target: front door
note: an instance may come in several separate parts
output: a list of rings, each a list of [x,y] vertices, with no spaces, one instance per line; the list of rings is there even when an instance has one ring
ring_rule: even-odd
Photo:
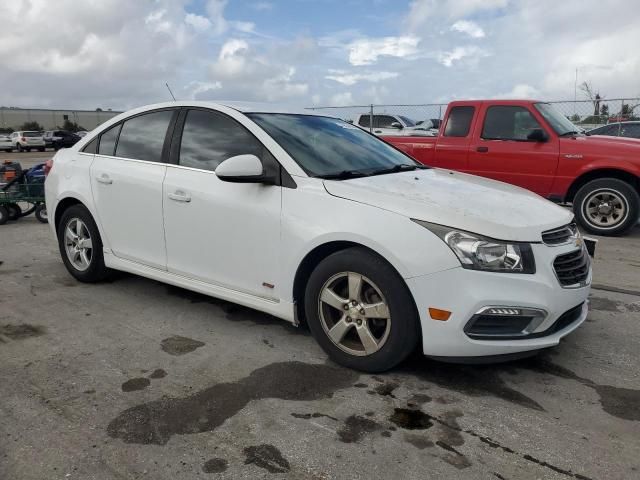
[[[162,162],[166,133],[176,110],[163,110],[132,117],[104,132],[100,137],[98,150],[90,169],[92,189],[99,222],[114,255],[159,269],[166,269],[166,257],[162,210],[162,186],[167,166]]]
[[[548,194],[556,174],[559,157],[559,140],[546,131],[547,141],[527,140],[533,130],[543,130],[541,124],[529,110],[523,106],[495,105],[487,107],[481,132],[475,139],[469,151],[467,172],[520,186],[544,196]]]
[[[264,160],[270,154],[254,136],[235,120],[219,112],[203,109],[191,109],[186,114],[183,130],[175,135],[174,142],[179,142],[179,152],[175,154],[177,165],[168,165],[163,192],[165,231],[169,271],[187,277],[252,295],[273,299],[279,298],[277,282],[279,267],[281,187],[254,183],[233,183],[222,181],[214,174],[215,168],[225,159],[242,154],[253,154]]]

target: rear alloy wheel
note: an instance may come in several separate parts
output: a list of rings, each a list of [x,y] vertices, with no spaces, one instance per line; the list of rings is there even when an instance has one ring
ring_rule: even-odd
[[[640,212],[640,198],[634,188],[624,181],[613,178],[605,178],[591,181],[580,188],[574,199],[574,212],[579,222],[588,232],[599,235],[620,235],[625,233],[637,223]]]
[[[57,228],[59,248],[63,261],[70,274],[80,281],[92,283],[103,280],[108,276],[109,272],[104,263],[101,238],[97,227],[89,211],[83,205],[74,205],[65,210]]]
[[[320,345],[334,361],[347,367],[369,372],[378,372],[390,369],[406,358],[413,350],[419,338],[418,318],[412,298],[403,280],[389,264],[378,256],[362,248],[350,248],[333,254],[322,261],[311,274],[306,288],[305,311],[310,330]]]

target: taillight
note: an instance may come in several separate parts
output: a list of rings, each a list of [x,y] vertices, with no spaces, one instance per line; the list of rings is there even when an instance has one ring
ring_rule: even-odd
[[[46,177],[49,174],[53,167],[53,159],[48,159],[44,164],[44,173]]]
[[[21,137],[21,141],[24,142],[26,142],[26,138],[25,137]]]

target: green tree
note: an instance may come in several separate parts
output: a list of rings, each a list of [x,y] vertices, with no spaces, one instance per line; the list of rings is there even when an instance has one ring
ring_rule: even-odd
[[[62,129],[67,131],[74,132],[85,130],[82,126],[79,125],[75,122],[69,121],[71,120],[66,119],[63,124]]]
[[[43,130],[43,127],[36,121],[28,121],[24,123],[19,127],[19,130],[24,131],[39,131]]]

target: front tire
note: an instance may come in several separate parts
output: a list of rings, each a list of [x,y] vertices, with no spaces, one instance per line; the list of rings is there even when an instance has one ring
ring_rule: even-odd
[[[105,267],[104,262],[102,242],[98,229],[89,211],[83,205],[73,205],[64,211],[57,227],[57,233],[60,253],[66,268],[73,277],[82,282],[93,283],[101,281],[107,278],[109,274],[109,269]]]
[[[640,214],[640,197],[635,189],[625,181],[613,178],[601,178],[589,182],[580,188],[576,194],[573,203],[574,213],[578,222],[584,229],[593,234],[607,236],[622,235],[631,229],[638,221]]]
[[[322,260],[309,277],[305,294],[305,311],[308,324],[314,338],[332,359],[343,366],[367,372],[380,372],[390,369],[405,359],[414,349],[420,337],[419,321],[413,299],[404,281],[384,259],[365,249],[356,247],[337,252]]]

